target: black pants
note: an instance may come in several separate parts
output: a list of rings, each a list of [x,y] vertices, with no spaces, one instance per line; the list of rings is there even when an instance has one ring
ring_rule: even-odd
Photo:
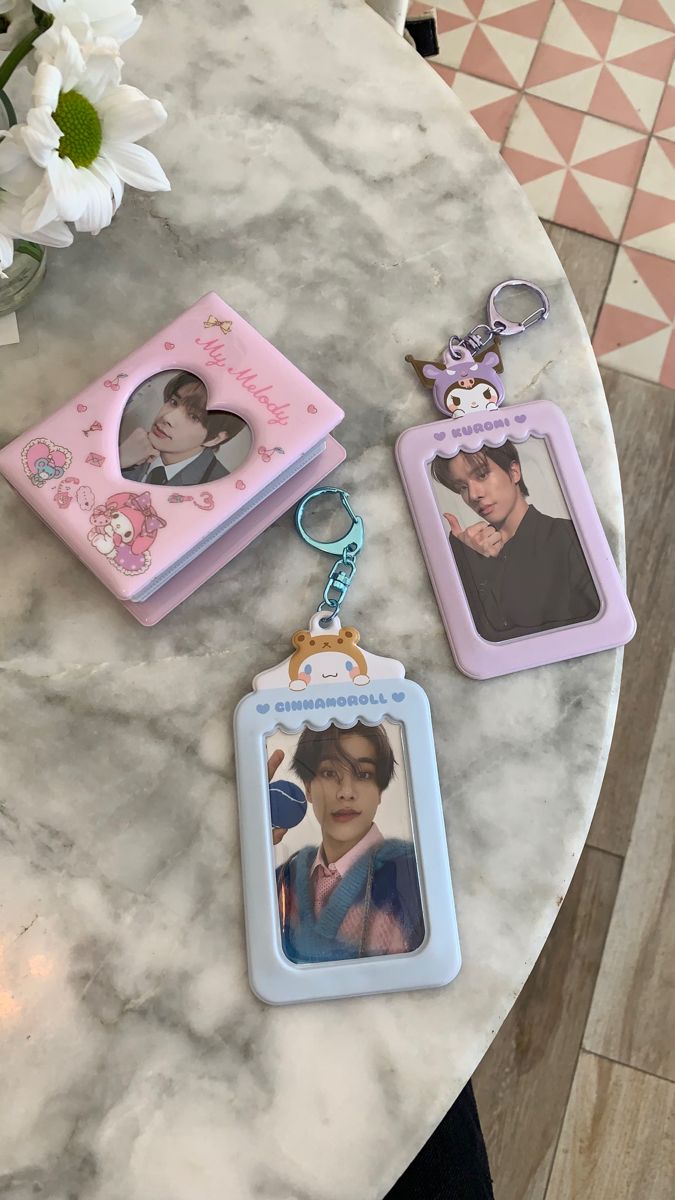
[[[471,1083],[466,1086],[429,1140],[388,1194],[385,1200],[494,1200],[488,1159]]]

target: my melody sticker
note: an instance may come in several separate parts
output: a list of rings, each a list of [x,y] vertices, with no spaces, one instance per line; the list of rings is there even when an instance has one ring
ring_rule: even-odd
[[[150,492],[139,493],[123,492],[112,495],[101,505],[94,508],[90,520],[92,527],[87,536],[89,541],[97,552],[106,557],[114,568],[127,575],[142,573],[149,568],[151,560],[149,551],[161,529],[166,527],[167,522],[161,518],[152,505]]]

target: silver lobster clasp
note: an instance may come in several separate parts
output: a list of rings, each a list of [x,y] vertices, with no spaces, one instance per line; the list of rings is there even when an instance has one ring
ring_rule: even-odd
[[[527,328],[548,317],[550,309],[548,297],[542,289],[527,280],[511,279],[499,283],[490,294],[487,306],[487,322],[477,325],[461,338],[455,335],[450,338],[448,344],[448,352],[453,360],[460,360],[463,356],[462,347],[473,356],[483,351],[499,336],[509,336],[524,332]],[[496,302],[501,293],[508,288],[523,288],[533,292],[540,300],[540,306],[521,322],[508,320],[499,313]]]
[[[549,315],[550,307],[548,298],[545,292],[536,285],[528,281],[516,279],[511,279],[498,284],[492,291],[488,300],[487,311],[488,322],[493,333],[502,336],[509,336],[524,332],[528,328],[542,320],[546,320]],[[499,313],[496,302],[500,294],[507,288],[524,288],[534,293],[540,299],[540,306],[521,322],[508,320]]]

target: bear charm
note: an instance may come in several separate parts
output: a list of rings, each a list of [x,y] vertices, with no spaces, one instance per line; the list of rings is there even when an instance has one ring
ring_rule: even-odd
[[[328,625],[320,623],[326,619],[326,612],[314,613],[307,629],[297,631],[292,638],[294,653],[280,664],[258,674],[252,683],[255,691],[282,687],[298,693],[314,685],[353,684],[356,689],[366,686],[374,679],[405,677],[405,669],[399,661],[365,651],[359,646],[360,634],[354,627],[342,627],[338,617],[333,617]]]

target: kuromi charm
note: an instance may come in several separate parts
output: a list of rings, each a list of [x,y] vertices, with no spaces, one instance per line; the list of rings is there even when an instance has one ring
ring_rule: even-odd
[[[253,680],[253,692],[240,703],[234,718],[250,981],[255,992],[268,1003],[286,1003],[442,985],[456,976],[460,958],[428,701],[418,685],[407,680],[401,662],[365,651],[356,628],[340,625],[339,612],[355,574],[364,539],[363,521],[352,512],[346,492],[322,487],[303,499],[296,513],[296,529],[308,544],[337,556],[328,577],[321,605],[306,627],[293,635],[294,653],[277,666],[261,672]],[[310,537],[302,525],[305,507],[315,496],[327,493],[338,495],[352,523],[346,536],[324,544]]]
[[[450,345],[444,351],[441,360],[434,362],[418,360],[411,355],[406,355],[406,361],[411,363],[424,386],[432,390],[434,402],[441,413],[452,418],[472,416],[477,412],[495,410],[504,398],[504,390],[500,375],[503,369],[499,354],[493,351],[487,351],[475,358],[467,347],[460,347],[453,354]]]
[[[465,675],[487,678],[624,644],[635,633],[635,620],[609,550],[563,411],[549,402],[498,408],[504,398],[499,340],[521,332],[549,315],[549,301],[539,286],[512,279],[494,288],[487,304],[487,321],[460,338],[452,335],[440,359],[433,362],[407,357],[442,414],[452,419],[406,430],[398,439],[396,455],[407,497],[455,660]],[[506,287],[534,291],[540,304],[522,323],[503,319],[496,307],[497,298]]]

